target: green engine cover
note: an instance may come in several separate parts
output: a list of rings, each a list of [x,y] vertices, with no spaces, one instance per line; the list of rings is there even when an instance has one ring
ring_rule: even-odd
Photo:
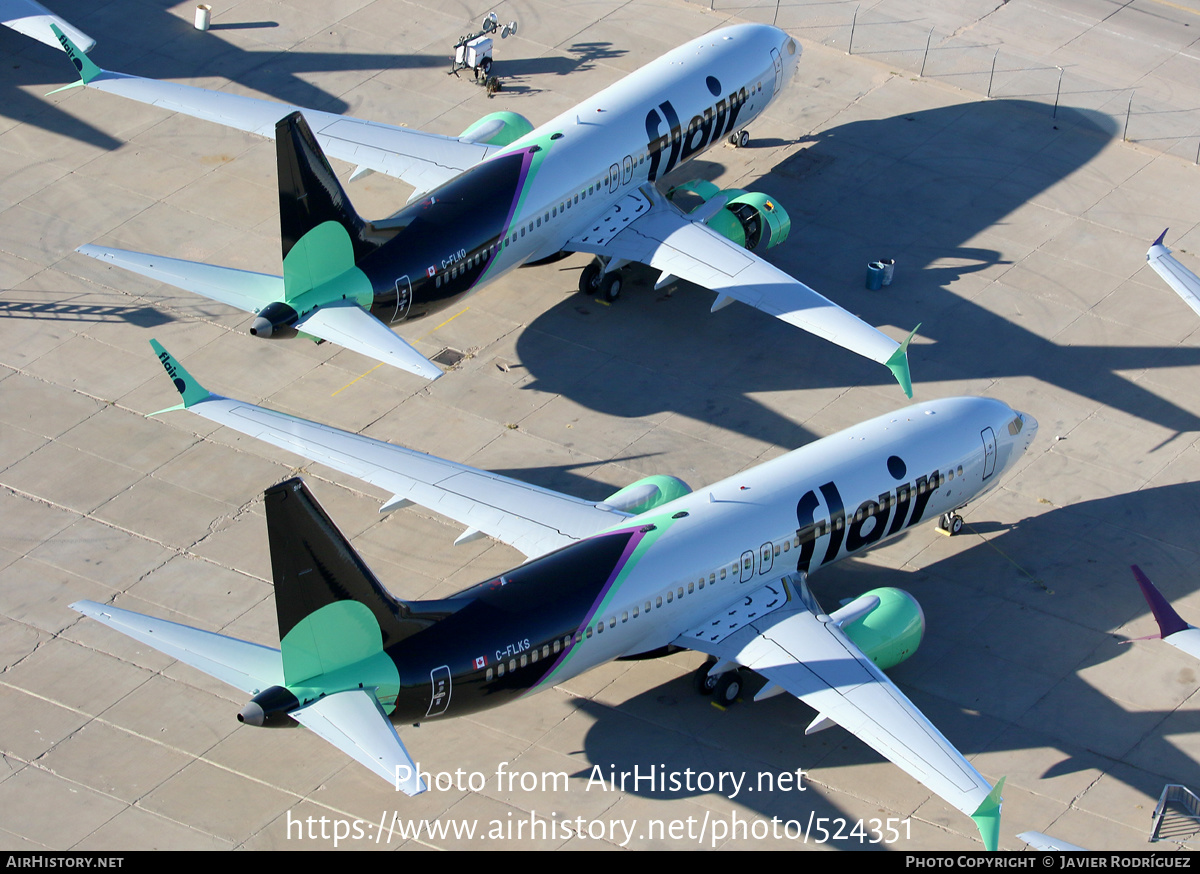
[[[845,633],[880,669],[886,670],[902,662],[914,653],[922,640],[925,624],[922,610],[914,598],[908,593],[896,588],[887,587],[872,590],[864,595],[874,595],[880,598],[880,604],[865,616],[843,627]]]
[[[750,192],[734,197],[727,203],[724,211],[733,212],[740,219],[745,231],[747,242],[742,244],[753,250],[760,245],[764,248],[771,248],[785,241],[790,233],[790,216],[776,200],[768,195],[757,192]],[[756,218],[759,226],[757,238],[751,229]]]
[[[476,142],[499,146],[509,145],[532,131],[534,125],[527,119],[518,113],[507,111],[500,111],[485,115],[461,133],[458,138],[472,142]]]
[[[613,494],[603,502],[607,506],[637,515],[666,504],[691,492],[690,487],[680,479],[667,475],[653,475],[637,481]]]
[[[694,179],[669,189],[667,196],[672,202],[697,196],[704,204],[721,193],[728,198],[725,206],[705,222],[708,226],[726,238],[747,249],[771,248],[785,241],[790,233],[791,221],[787,212],[775,199],[766,194],[735,189],[720,190],[714,183],[700,179]]]

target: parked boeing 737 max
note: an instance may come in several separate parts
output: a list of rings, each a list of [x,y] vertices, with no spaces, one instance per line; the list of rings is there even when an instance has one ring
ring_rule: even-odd
[[[882,672],[913,653],[923,632],[923,614],[909,594],[879,588],[827,615],[808,587],[807,575],[939,516],[951,528],[957,510],[989,490],[1022,455],[1037,432],[1037,421],[996,400],[960,397],[921,404],[855,426],[695,492],[673,476],[651,476],[596,504],[485,471],[211,394],[158,344],[153,344],[184,402],[176,406],[381,487],[393,495],[382,511],[418,503],[466,526],[459,542],[488,534],[529,556],[524,564],[443,601],[401,601],[380,585],[297,479],[267,490],[266,506],[281,644],[279,651],[91,602],[78,602],[76,609],[239,688],[252,698],[239,717],[252,725],[302,723],[410,794],[423,788],[392,724],[427,722],[489,708],[560,683],[608,660],[692,649],[712,657],[696,676],[698,688],[729,704],[739,696],[748,668],[768,682],[755,698],[789,692],[818,711],[808,732],[840,724],[975,821],[987,847],[997,845],[1001,785],[993,788]]]
[[[540,127],[513,112],[492,112],[453,138],[263,100],[103,71],[59,32],[60,40],[88,87],[266,136],[278,136],[283,274],[279,277],[96,246],[82,247],[85,254],[256,314],[251,333],[265,338],[301,334],[336,343],[431,379],[441,370],[386,327],[448,307],[512,269],[580,251],[597,257],[582,273],[580,290],[615,299],[622,285],[621,267],[637,262],[659,270],[658,286],[678,278],[717,292],[714,311],[736,299],[888,367],[911,398],[906,340],[900,344],[754,254],[786,239],[791,223],[781,205],[765,194],[725,191],[699,179],[664,194],[657,185],[668,172],[718,143],[746,141],[745,129],[778,96],[792,76],[802,50],[796,40],[771,25],[745,24],[713,31],[660,58]],[[353,177],[375,170],[400,178],[416,189],[408,204],[391,218],[367,222],[355,212],[324,154],[358,165]],[[706,202],[687,215],[668,198],[682,192]]]

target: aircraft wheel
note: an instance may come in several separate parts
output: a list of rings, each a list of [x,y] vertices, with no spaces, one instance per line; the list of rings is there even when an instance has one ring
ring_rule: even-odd
[[[738,146],[743,148],[748,146],[750,139],[748,132],[743,130],[738,133]]]
[[[579,286],[579,290],[582,294],[589,295],[595,294],[600,291],[602,272],[599,264],[594,261],[586,266],[580,275]]]
[[[710,675],[709,671],[718,662],[715,658],[710,656],[693,674],[693,686],[696,692],[703,696],[711,695],[716,687],[719,677]]]
[[[736,703],[741,693],[743,684],[741,675],[738,670],[731,670],[718,677],[713,692],[714,702],[724,707],[729,707]]]
[[[610,302],[616,301],[619,297],[622,289],[622,279],[619,272],[615,272],[604,275],[601,286],[604,299]]]
[[[939,522],[939,528],[952,535],[960,533],[963,526],[963,521],[960,515],[949,513],[945,513],[941,518]]]

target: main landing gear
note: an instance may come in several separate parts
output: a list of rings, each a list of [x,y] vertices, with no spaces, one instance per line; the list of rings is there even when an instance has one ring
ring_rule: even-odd
[[[618,299],[622,290],[623,280],[619,269],[606,270],[607,265],[598,259],[587,265],[580,276],[579,285],[579,292],[590,296],[594,295],[605,301],[612,302]]]
[[[938,529],[949,535],[955,535],[961,532],[964,523],[962,517],[953,513],[944,513],[940,519],[938,525]]]
[[[746,685],[746,679],[741,669],[735,668],[714,674],[710,671],[717,666],[717,659],[711,656],[693,673],[693,685],[698,694],[705,696],[712,696],[714,703],[724,708],[736,703]]]

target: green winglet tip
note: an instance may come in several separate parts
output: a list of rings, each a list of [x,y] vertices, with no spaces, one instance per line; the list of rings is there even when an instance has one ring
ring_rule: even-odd
[[[212,395],[192,377],[170,354],[157,340],[152,339],[150,343],[167,373],[173,381],[176,389],[182,397],[183,405],[167,409],[187,408],[198,402],[208,399]]]
[[[918,324],[887,361],[886,365],[891,371],[907,397],[911,399],[913,395],[912,384],[907,355],[908,346],[922,325]]]
[[[89,83],[101,75],[104,71],[100,68],[60,30],[53,22],[50,26],[59,42],[79,73],[84,84]]]
[[[986,851],[996,851],[998,846],[1001,808],[1002,804],[1002,792],[1006,777],[1002,777],[971,817],[977,826]]]

